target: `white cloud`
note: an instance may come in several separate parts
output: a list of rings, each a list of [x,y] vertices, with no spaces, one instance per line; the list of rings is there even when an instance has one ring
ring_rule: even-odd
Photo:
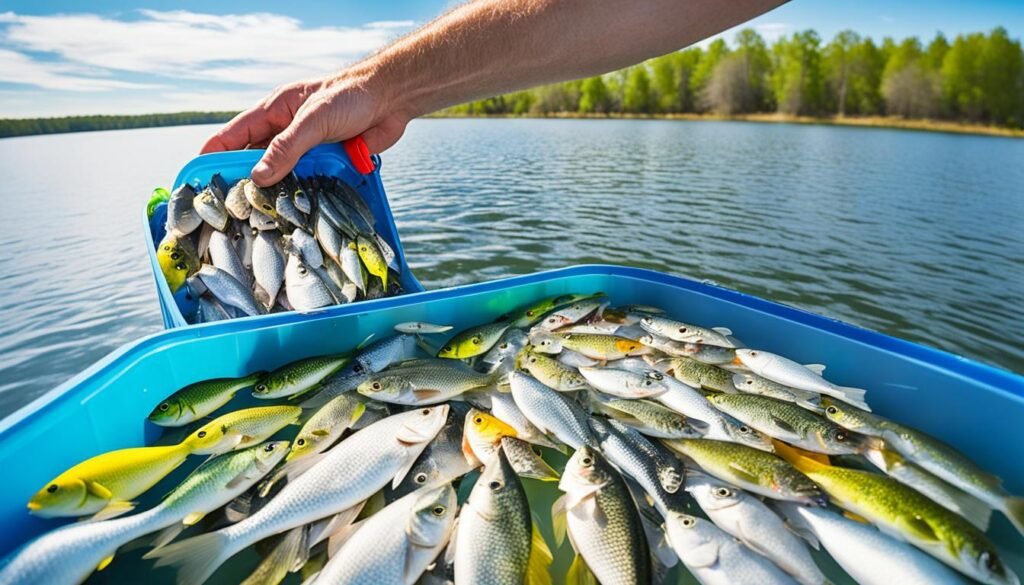
[[[770,43],[786,35],[794,28],[792,24],[776,22],[754,24],[754,28],[766,41]]]
[[[157,87],[177,88],[179,98],[187,93],[211,96],[203,90],[220,90],[233,85],[266,91],[278,84],[335,70],[377,49],[416,24],[411,21],[380,21],[356,27],[306,26],[297,19],[270,13],[219,15],[182,11],[140,10],[131,20],[90,14],[21,15],[11,12],[0,13],[0,81],[31,85],[48,90],[76,92],[95,92],[151,89]],[[229,109],[234,106],[212,106],[217,109]]]

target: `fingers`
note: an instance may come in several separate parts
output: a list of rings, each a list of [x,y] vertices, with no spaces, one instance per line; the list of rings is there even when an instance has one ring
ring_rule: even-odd
[[[386,150],[395,144],[401,137],[404,133],[406,124],[400,121],[392,119],[385,119],[379,124],[364,131],[362,135],[368,149],[371,154],[378,154]]]
[[[230,150],[241,150],[252,144],[267,140],[272,137],[275,129],[268,118],[267,110],[260,104],[237,115],[214,134],[208,138],[200,150],[200,154]]]
[[[316,109],[300,112],[288,127],[271,140],[264,155],[251,172],[252,179],[258,186],[269,186],[279,181],[289,173],[302,155],[325,140],[321,126],[315,118],[319,115]]]

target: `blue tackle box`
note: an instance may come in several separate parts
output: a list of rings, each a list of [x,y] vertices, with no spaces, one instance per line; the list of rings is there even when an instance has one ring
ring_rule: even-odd
[[[106,451],[153,443],[163,430],[146,421],[147,414],[170,393],[199,380],[271,369],[302,357],[354,349],[366,336],[385,337],[398,322],[421,321],[454,325],[455,330],[494,319],[512,308],[540,298],[572,292],[585,293],[604,291],[615,305],[635,303],[662,307],[673,317],[710,326],[726,326],[750,346],[785,355],[805,363],[827,363],[826,375],[834,382],[868,389],[867,399],[875,411],[940,437],[1004,479],[1006,487],[1015,494],[1024,494],[1024,459],[1020,452],[1020,434],[1024,417],[1024,378],[970,360],[716,286],[641,269],[598,265],[574,267],[507,279],[330,308],[313,315],[286,313],[173,329],[124,346],[74,378],[0,422],[0,468],[9,470],[0,504],[0,557],[30,538],[62,523],[30,516],[24,506],[32,494],[58,473],[89,457]],[[1001,548],[1004,562],[1024,575],[1022,540],[1002,515],[995,513],[990,535]],[[176,474],[150,491],[164,495],[182,477]],[[563,562],[564,548],[556,556]]]
[[[419,292],[425,290],[408,267],[380,176],[381,160],[376,156],[360,161],[356,150],[336,144],[325,144],[312,149],[298,161],[294,171],[301,177],[319,174],[340,178],[356,189],[368,205],[375,219],[374,229],[394,248],[401,269],[400,282],[404,292]],[[159,303],[165,328],[172,328],[190,325],[184,316],[195,312],[197,304],[184,286],[172,294],[161,271],[155,250],[165,234],[167,203],[160,203],[150,217],[144,205],[142,212],[147,251],[155,278]],[[242,178],[249,177],[252,169],[265,151],[260,149],[203,154],[190,161],[179,173],[173,184],[174,190],[186,182],[196,186],[206,186],[214,174],[219,173],[230,186]],[[248,317],[255,320],[262,317]]]

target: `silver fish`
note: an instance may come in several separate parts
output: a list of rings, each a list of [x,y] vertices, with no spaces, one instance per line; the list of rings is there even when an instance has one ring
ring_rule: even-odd
[[[218,300],[225,304],[238,308],[250,316],[259,315],[265,313],[257,303],[250,288],[243,284],[226,272],[211,265],[204,265],[197,274],[203,283]]]
[[[249,272],[245,267],[229,237],[220,231],[214,231],[210,238],[209,253],[214,266],[219,269],[225,271],[246,287],[252,287],[252,278]]]
[[[208,187],[194,197],[193,204],[196,213],[208,224],[218,231],[224,231],[227,227],[230,218],[223,201],[217,198]]]
[[[331,305],[337,302],[324,282],[316,272],[308,268],[296,254],[289,254],[286,262],[285,273],[285,291],[289,302],[295,310],[304,312]]]
[[[334,261],[340,264],[339,254],[344,242],[341,235],[321,213],[317,213],[314,222],[314,233],[317,240],[320,244],[324,253]]]
[[[413,335],[398,334],[381,339],[359,350],[348,364],[323,382],[323,388],[319,393],[302,404],[303,408],[311,408],[321,406],[329,400],[346,392],[353,391],[373,374],[384,370],[393,364],[413,359],[417,356],[417,338]]]
[[[752,373],[736,373],[732,379],[734,387],[741,392],[766,396],[794,403],[802,407],[819,413],[824,411],[820,394],[794,388],[777,383]]]
[[[296,228],[290,235],[290,239],[291,243],[298,251],[304,263],[315,268],[322,267],[324,260],[321,250],[317,241],[313,235],[301,228]]]
[[[804,390],[831,396],[867,411],[871,411],[864,399],[866,393],[864,389],[836,385],[824,379],[821,375],[825,367],[819,364],[802,365],[787,358],[760,350],[736,349],[736,362],[748,368],[754,373],[781,384]]]
[[[385,489],[385,496],[388,501],[393,501],[422,488],[437,486],[456,480],[477,467],[477,462],[468,460],[462,449],[465,409],[450,408],[448,418],[441,430],[423,451],[400,484],[392,490]]]
[[[338,261],[346,277],[362,292],[366,292],[366,283],[364,277],[364,269],[353,241],[342,238],[338,254]]]
[[[225,206],[229,213],[235,218],[239,220],[248,220],[252,210],[251,205],[246,198],[245,193],[246,184],[252,181],[247,178],[243,178],[230,188],[225,199]]]
[[[182,236],[190,234],[204,222],[192,205],[197,192],[188,183],[182,185],[172,193],[168,202],[167,217],[167,231],[178,236]]]
[[[625,370],[608,367],[578,367],[579,371],[594,388],[609,395],[629,399],[651,398],[662,394],[668,390],[667,376],[657,370],[651,369],[645,371]]]
[[[279,216],[294,226],[298,227],[306,225],[306,219],[296,207],[291,195],[286,189],[280,188],[276,199],[275,206],[276,211]]]
[[[265,292],[270,302],[263,303],[268,309],[272,306],[284,282],[285,274],[285,259],[279,236],[274,232],[268,232],[260,231],[253,244],[253,273],[255,281]]]
[[[641,318],[639,323],[642,328],[650,333],[671,339],[675,341],[701,343],[729,347],[735,347],[734,343],[729,337],[733,333],[727,328],[706,328],[654,315],[648,315]]]
[[[577,403],[564,395],[546,386],[527,374],[513,371],[508,376],[513,398],[516,404],[529,421],[543,433],[552,434],[560,441],[574,449],[578,449],[585,445],[594,445],[595,441],[588,425],[588,416]]]
[[[249,217],[250,226],[261,231],[266,231],[277,230],[280,226],[279,222],[273,218],[263,213],[259,210],[254,208]]]
[[[247,224],[236,220],[233,223],[231,236],[236,252],[244,267],[251,272],[252,268],[252,258],[253,244],[256,238],[258,231]]]
[[[521,328],[509,328],[492,348],[479,359],[477,367],[483,371],[491,372],[500,371],[506,373],[515,368],[516,357],[522,349],[526,347],[529,343],[528,335]]]

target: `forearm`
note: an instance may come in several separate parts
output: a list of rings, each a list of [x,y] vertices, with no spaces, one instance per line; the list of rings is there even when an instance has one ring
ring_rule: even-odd
[[[458,103],[552,82],[590,76],[615,70],[692,44],[780,5],[785,0],[480,0],[453,10],[352,68],[347,74],[359,76],[381,89],[391,107],[401,109],[410,119]]]

